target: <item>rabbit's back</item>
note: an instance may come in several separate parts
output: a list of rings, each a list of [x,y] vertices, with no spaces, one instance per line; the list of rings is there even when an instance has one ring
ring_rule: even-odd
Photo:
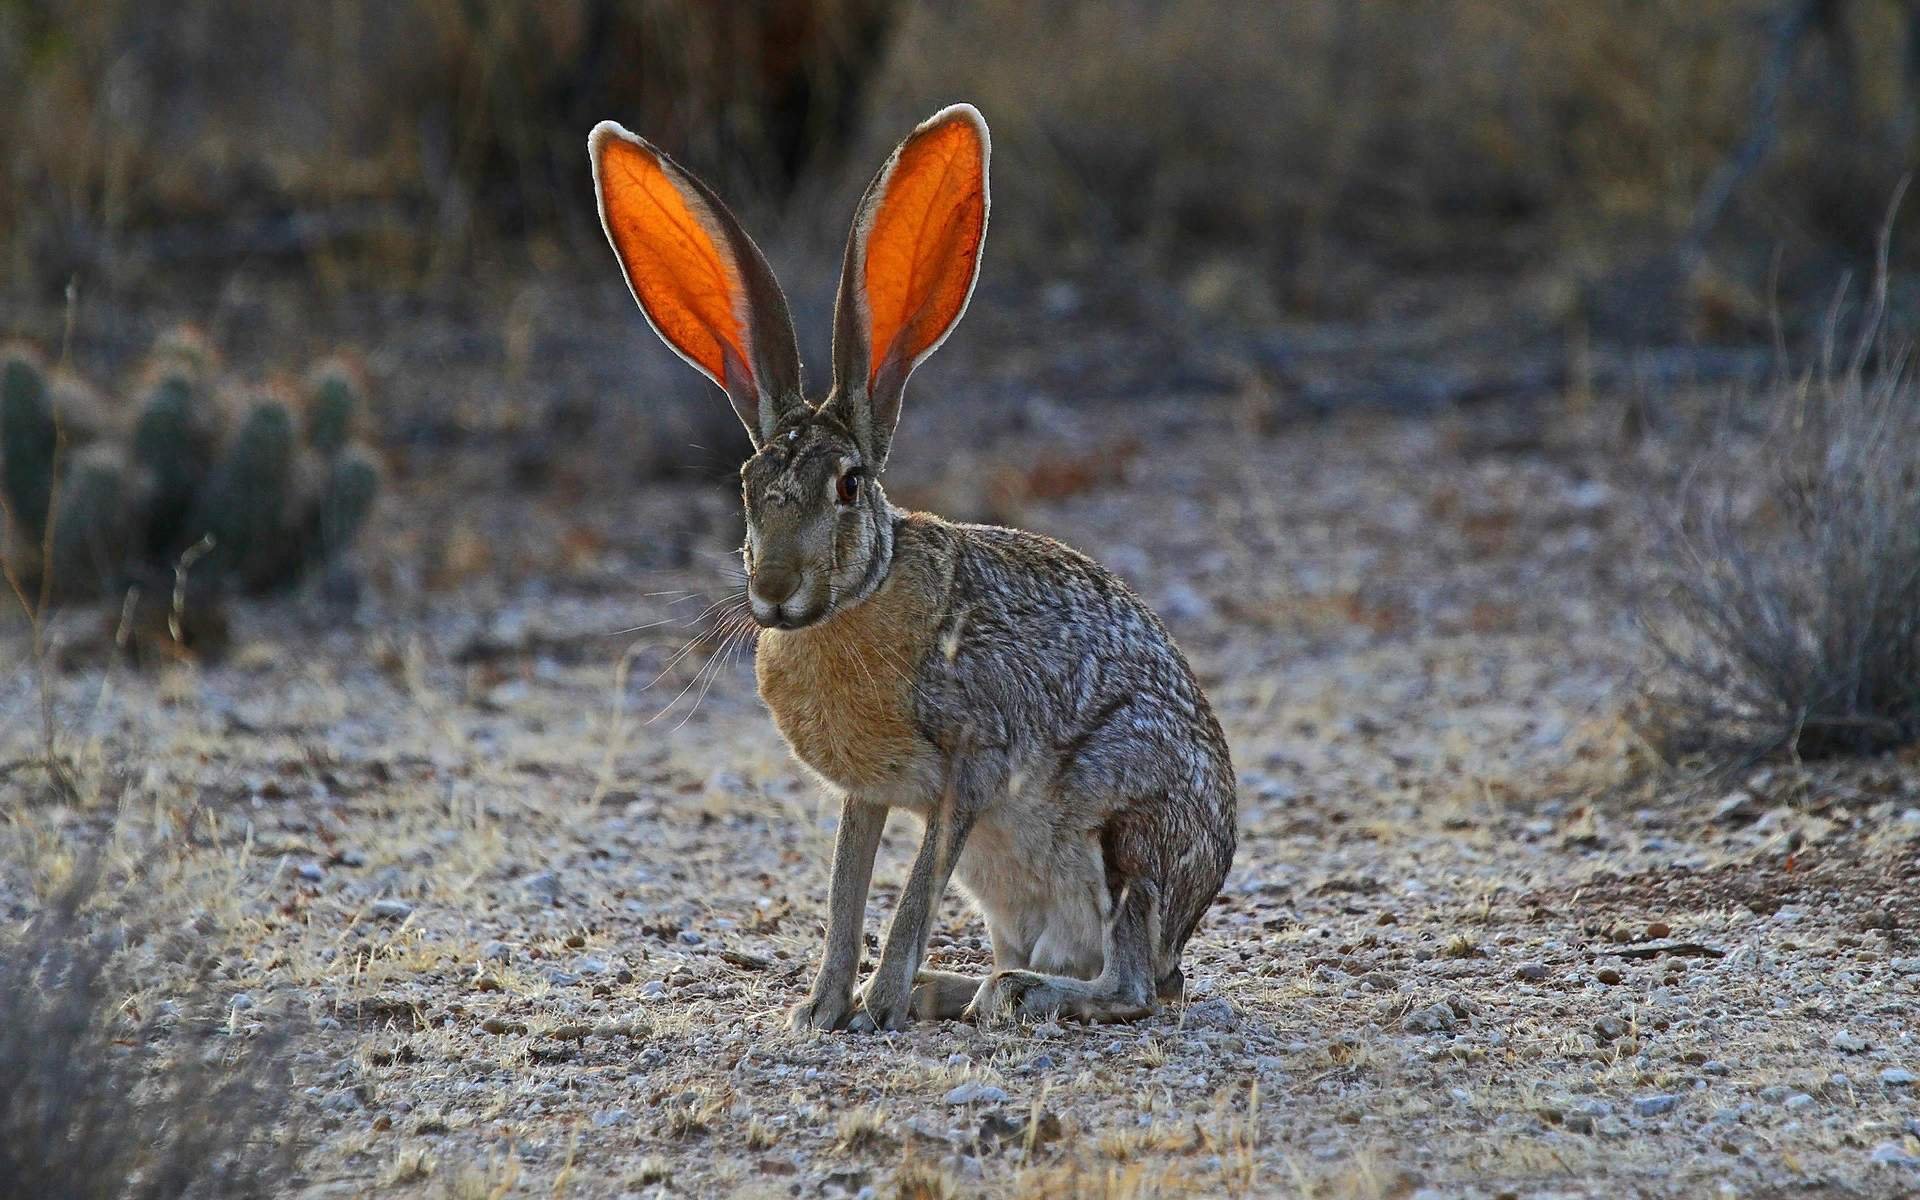
[[[1049,949],[1060,947],[1056,968],[1072,972],[1099,948],[1078,930],[1096,915],[1104,922],[1118,898],[1102,894],[1113,880],[1151,881],[1160,891],[1165,929],[1157,947],[1160,971],[1170,971],[1231,865],[1235,842],[1234,778],[1225,737],[1191,669],[1160,621],[1123,582],[1091,559],[1041,535],[996,527],[930,523],[921,529],[949,565],[948,603],[916,687],[916,724],[947,758],[967,764],[969,787],[1002,798],[985,811],[959,871],[963,881],[1000,929],[1016,931],[1027,922],[1043,970]],[[1067,892],[1094,893],[1089,911],[1064,903]],[[1084,850],[1091,871],[1066,869]]]

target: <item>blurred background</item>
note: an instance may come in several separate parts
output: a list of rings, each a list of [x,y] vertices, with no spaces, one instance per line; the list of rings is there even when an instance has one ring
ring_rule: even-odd
[[[766,247],[793,297],[807,361],[825,362],[834,271],[852,201],[890,145],[928,111],[962,98],[981,105],[996,136],[993,228],[974,314],[914,387],[927,433],[908,440],[900,490],[963,515],[1019,519],[1003,479],[970,467],[942,483],[949,450],[1057,434],[1067,460],[1040,488],[1074,487],[1090,469],[1070,448],[1100,406],[1174,396],[1220,399],[1261,432],[1355,406],[1416,413],[1593,388],[1610,395],[1762,374],[1775,349],[1816,343],[1843,285],[1870,277],[1882,231],[1891,233],[1890,310],[1908,310],[1912,209],[1891,208],[1920,136],[1920,6],[1905,0],[1508,0],[1002,2],[578,0],[501,5],[455,0],[339,0],[297,5],[224,0],[1,0],[0,329],[112,389],[181,321],[244,378],[270,377],[336,351],[356,358],[375,384],[370,423],[394,482],[434,475],[433,496],[509,483],[549,495],[678,476],[729,478],[746,445],[727,410],[655,343],[630,306],[594,217],[584,131],[608,116],[644,133],[716,185]],[[1127,445],[1098,444],[1101,462],[1125,460]]]
[[[422,310],[484,310],[509,321],[531,281],[611,291],[585,176],[583,130],[609,116],[643,132],[710,179],[770,245],[796,292],[819,292],[856,191],[900,132],[941,103],[971,98],[987,112],[997,143],[990,295],[1020,297],[1049,282],[1082,280],[1161,292],[1160,301],[1242,324],[1405,318],[1443,310],[1479,293],[1507,297],[1531,319],[1590,323],[1597,334],[1674,341],[1764,336],[1776,306],[1789,324],[1846,269],[1866,265],[1920,129],[1920,9],[1905,0],[1836,0],[1297,2],[904,3],[899,0],[763,0],[722,6],[666,0],[564,0],[529,6],[422,0],[263,4],[234,0],[5,0],[0,3],[0,72],[9,82],[0,227],[8,331],[57,332],[69,282],[82,294],[78,321],[105,354],[141,338],[125,306],[213,323],[245,347],[255,338],[405,337],[397,323]],[[286,282],[301,301],[284,313],[245,313],[251,289]]]

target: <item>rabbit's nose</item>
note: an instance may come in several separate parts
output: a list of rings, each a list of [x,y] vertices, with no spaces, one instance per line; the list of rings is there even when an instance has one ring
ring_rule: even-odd
[[[750,597],[757,607],[763,605],[770,609],[777,609],[798,591],[801,582],[800,571],[790,566],[782,565],[763,565],[753,573],[749,586]]]

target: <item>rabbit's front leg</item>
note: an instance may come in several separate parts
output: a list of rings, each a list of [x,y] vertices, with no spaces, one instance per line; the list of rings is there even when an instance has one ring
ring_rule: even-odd
[[[916,978],[930,932],[931,917],[947,887],[976,816],[971,807],[955,802],[951,791],[928,814],[922,840],[890,927],[878,968],[859,994],[859,1009],[847,1026],[857,1032],[904,1029],[909,1019]]]
[[[797,1030],[831,1030],[843,1027],[853,1009],[852,987],[859,961],[866,903],[873,866],[888,810],[850,796],[843,803],[831,871],[827,930],[823,956],[808,998],[789,1012],[789,1026]]]

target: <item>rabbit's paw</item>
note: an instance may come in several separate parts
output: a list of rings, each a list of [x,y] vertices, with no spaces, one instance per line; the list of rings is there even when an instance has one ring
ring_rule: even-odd
[[[1057,1011],[1065,999],[1046,976],[1028,971],[1010,970],[995,973],[971,1006],[971,1015],[976,1019],[997,1019],[1016,1016],[1039,1017]]]
[[[861,988],[855,1001],[856,1009],[845,1027],[856,1033],[869,1033],[879,1031],[896,1031],[904,1029],[910,1021],[911,989],[895,989],[881,984],[878,975]]]
[[[797,1032],[816,1031],[831,1031],[845,1028],[854,1004],[850,995],[843,994],[838,996],[810,996],[788,1012],[788,1027]]]

